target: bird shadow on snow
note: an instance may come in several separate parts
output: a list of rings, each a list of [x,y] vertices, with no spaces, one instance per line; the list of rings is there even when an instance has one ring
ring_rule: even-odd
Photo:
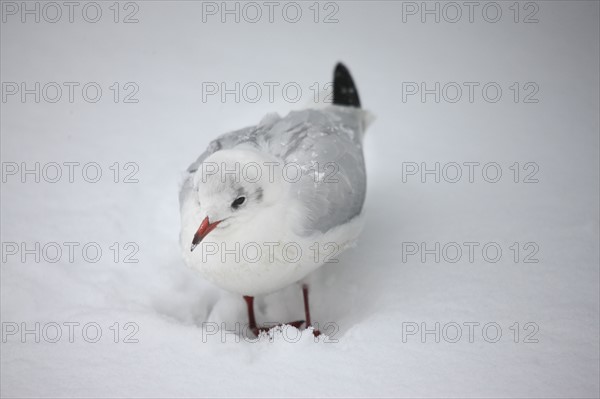
[[[394,253],[397,246],[392,235],[387,233],[395,229],[398,222],[394,220],[381,204],[369,203],[365,203],[365,224],[356,246],[339,255],[337,263],[326,264],[309,277],[311,292],[310,298],[312,319],[322,327],[325,333],[334,333],[339,337],[356,325],[360,324],[373,315],[380,305],[385,290],[394,289],[402,289],[391,278],[395,273],[391,269],[396,267],[390,257]],[[382,198],[376,193],[370,192],[372,198]]]

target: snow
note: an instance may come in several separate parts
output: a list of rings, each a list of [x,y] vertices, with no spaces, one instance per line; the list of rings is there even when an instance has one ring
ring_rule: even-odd
[[[503,14],[499,23],[485,22],[478,7],[470,24],[465,7],[460,22],[420,23],[420,16],[401,13],[411,2],[336,1],[338,23],[314,23],[311,3],[300,3],[304,14],[298,23],[287,23],[277,11],[269,24],[265,8],[260,22],[221,23],[218,15],[202,15],[203,3],[138,1],[137,24],[114,23],[111,3],[101,3],[103,14],[98,24],[84,21],[78,7],[70,24],[66,7],[59,22],[22,22],[4,8],[1,29],[1,82],[62,84],[64,96],[56,103],[13,95],[1,103],[2,160],[1,395],[7,397],[255,397],[290,396],[502,397],[597,397],[599,393],[599,48],[599,7],[597,2],[537,2],[539,23],[513,23],[512,2],[500,3]],[[313,83],[323,90],[337,61],[343,61],[353,73],[364,106],[377,117],[367,132],[365,146],[369,183],[366,207],[366,226],[358,244],[312,275],[311,298],[313,317],[326,333],[317,343],[309,331],[300,336],[290,327],[254,342],[243,334],[225,333],[221,326],[234,330],[246,321],[244,300],[213,287],[183,265],[178,247],[179,215],[177,194],[183,171],[217,134],[258,123],[268,111],[283,114],[313,101]],[[294,287],[257,299],[257,318],[260,323],[302,319],[301,291]],[[403,103],[402,82],[457,83],[465,90],[457,103],[410,96]],[[264,89],[258,102],[209,96],[203,101],[203,82],[257,83]],[[403,167],[444,165],[450,177],[452,162],[460,164],[463,175],[458,183],[435,182],[432,175],[402,175]],[[464,82],[497,82],[504,92],[499,102],[486,102],[477,88],[473,104],[467,100]],[[464,252],[455,264],[449,251],[436,263],[433,256],[407,255],[412,243],[430,248],[456,242]],[[103,96],[96,104],[84,101],[80,89],[86,82],[98,82]],[[33,169],[36,161],[48,174],[36,184],[34,175],[7,174],[14,165]],[[502,176],[498,183],[487,183],[480,174],[484,163],[500,164]],[[80,173],[84,164],[96,161],[103,174],[97,183],[86,182]],[[285,100],[280,88],[294,81],[304,90],[297,104]],[[87,342],[81,332],[85,323],[97,323],[103,334],[96,343]],[[493,242],[503,250],[499,262],[485,261],[480,248]],[[86,261],[80,249],[91,242],[103,249],[99,262]],[[527,82],[537,83],[539,103],[523,103]],[[30,253],[22,262],[21,242],[30,248],[47,246],[38,263]],[[138,103],[123,103],[127,81],[136,83]],[[482,335],[485,324],[494,322],[503,329],[498,341],[493,343],[495,324]],[[64,82],[80,82],[71,104]],[[470,184],[464,162],[480,162]],[[264,82],[280,82],[271,103]],[[440,325],[440,343],[432,333],[421,337],[422,322],[429,331]],[[59,164],[63,175],[57,183],[48,182],[54,176],[53,161]],[[471,263],[465,242],[479,243]],[[78,162],[71,184],[65,162]],[[519,82],[520,102],[513,102],[512,83]],[[120,84],[120,102],[113,102],[113,82]],[[536,183],[522,183],[537,164]],[[462,338],[452,344],[456,324],[462,328]],[[520,21],[533,10],[520,3]],[[22,334],[22,327],[32,330],[39,322],[40,334]],[[57,324],[63,333],[57,343],[51,343]],[[519,162],[519,183],[514,183],[513,163]],[[537,247],[536,264],[523,261]],[[137,246],[136,263],[123,262]],[[514,262],[513,242],[519,242],[519,262]],[[320,4],[320,20],[333,11]],[[79,243],[69,260],[68,242]],[[63,250],[59,260],[51,263],[57,246]],[[138,183],[122,182],[131,172]],[[114,183],[114,162],[121,174]],[[121,8],[120,19],[133,10]],[[94,338],[93,324],[85,338]],[[469,322],[475,331],[469,340]],[[419,333],[407,335],[417,325]]]

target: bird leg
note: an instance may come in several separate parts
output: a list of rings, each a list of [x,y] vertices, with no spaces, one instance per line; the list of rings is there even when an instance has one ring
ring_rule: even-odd
[[[271,327],[258,327],[256,321],[255,317],[253,304],[254,300],[254,296],[243,296],[247,306],[249,323],[248,324],[249,329],[253,332],[255,336],[258,336],[262,331],[267,332]],[[295,322],[286,323],[292,326],[298,328],[304,323],[304,320],[293,321]]]
[[[249,320],[249,327],[253,332],[258,329],[257,328],[254,311],[253,305],[254,297],[250,296],[243,296],[244,299],[247,305],[248,316]]]
[[[303,298],[305,314],[306,324],[307,328],[311,326],[310,310],[309,305],[308,291],[308,287],[307,283],[302,285]],[[315,329],[313,333],[315,337],[320,335],[321,334],[319,330]]]

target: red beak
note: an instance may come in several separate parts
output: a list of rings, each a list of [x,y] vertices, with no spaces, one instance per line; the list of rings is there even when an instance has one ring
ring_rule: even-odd
[[[213,230],[214,230],[221,221],[217,221],[211,224],[208,217],[209,216],[205,217],[193,238],[191,248],[192,252],[198,244]]]

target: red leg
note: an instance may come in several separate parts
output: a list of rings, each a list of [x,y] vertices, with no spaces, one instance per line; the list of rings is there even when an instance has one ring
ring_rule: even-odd
[[[244,299],[247,305],[248,316],[249,320],[249,328],[257,335],[258,330],[255,318],[254,310],[253,305],[254,297],[250,296],[243,296]]]
[[[309,327],[311,326],[310,309],[309,305],[308,292],[308,285],[303,283],[302,287],[304,306],[306,322],[306,326]],[[314,330],[314,335],[317,336],[321,334],[318,330]]]
[[[302,288],[304,304],[304,309],[305,313],[306,323],[307,326],[311,326],[311,322],[309,305],[308,292],[308,285],[303,283]]]

